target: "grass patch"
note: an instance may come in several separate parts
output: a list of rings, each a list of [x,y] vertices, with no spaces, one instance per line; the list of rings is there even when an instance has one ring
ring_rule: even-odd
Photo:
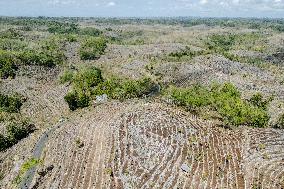
[[[254,127],[266,127],[268,122],[269,118],[267,111],[267,106],[271,99],[264,100],[261,94],[255,94],[251,99],[247,100],[241,99],[241,95],[238,89],[230,83],[225,83],[222,85],[216,84],[212,84],[211,87],[207,87],[200,85],[195,85],[191,87],[185,88],[171,87],[167,89],[165,94],[177,105],[184,107],[189,111],[199,114],[207,108],[211,111],[217,112],[224,124],[229,126],[233,126],[246,125]]]
[[[34,166],[35,166],[40,163],[41,163],[41,160],[35,158],[31,158],[27,160],[21,165],[18,175],[13,179],[13,183],[17,185],[21,183],[23,179],[24,174],[31,168]]]

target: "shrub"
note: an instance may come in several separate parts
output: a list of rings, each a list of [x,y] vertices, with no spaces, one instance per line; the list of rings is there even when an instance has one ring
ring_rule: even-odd
[[[91,36],[96,37],[100,36],[102,33],[103,32],[98,29],[90,27],[85,27],[87,28],[81,28],[78,33],[81,35],[87,35]]]
[[[97,38],[93,37],[89,38],[88,38],[84,41],[83,41],[79,50],[80,58],[83,60],[91,60],[98,59],[104,52],[107,46],[106,44],[106,40],[102,38],[98,37]]]
[[[93,67],[91,68],[87,68],[83,69],[78,72],[74,74],[73,82],[76,89],[80,89],[84,91],[89,91],[90,88],[95,86],[102,82],[103,80],[102,74],[100,69]]]
[[[270,98],[265,100],[265,98],[264,100],[262,94],[258,93],[257,93],[253,95],[249,100],[250,103],[255,106],[262,109],[267,110],[267,107],[270,102],[271,100],[272,102],[272,100],[271,96]]]
[[[248,125],[255,127],[264,127],[267,125],[269,118],[267,111],[267,106],[270,100],[263,100],[262,96],[259,94],[254,95],[251,99],[247,101],[241,99],[241,95],[239,91],[235,86],[227,82],[222,85],[216,84],[212,84],[211,87],[208,87],[197,85],[187,88],[182,88],[172,87],[168,89],[166,94],[169,95],[175,104],[186,107],[190,111],[196,112],[200,108],[204,107],[208,107],[212,110],[217,112],[221,116],[224,123],[229,126]]]
[[[0,135],[0,151],[3,151],[9,147],[7,146],[10,146],[9,142],[6,137],[1,134]]]
[[[22,105],[22,102],[20,98],[16,96],[11,96],[5,95],[0,93],[0,111],[11,112],[9,113],[15,112],[19,112],[20,109]]]
[[[1,134],[0,135],[0,151],[3,151],[10,147],[11,147],[17,143],[17,142],[26,137],[35,130],[35,126],[31,124],[29,124],[25,121],[24,121],[20,123],[13,122],[9,124],[6,128],[7,132],[7,135],[5,136]]]
[[[123,100],[121,99],[139,98],[150,93],[152,88],[153,84],[149,78],[143,78],[145,79],[137,80],[128,80],[120,82],[114,89],[112,96],[113,98]]]
[[[27,51],[23,51],[18,53],[17,56],[22,63],[26,65],[36,65],[40,66],[53,67],[59,64],[62,64],[65,58],[63,54],[59,52],[53,51],[48,51],[38,50],[40,51],[34,50],[29,50]]]
[[[59,77],[60,82],[63,84],[67,82],[71,82],[73,79],[74,72],[71,70],[65,70]]]
[[[235,44],[236,36],[236,35],[231,34],[223,35],[217,34],[213,34],[213,35],[209,37],[209,42],[207,44],[209,50],[212,50],[216,52],[221,52],[230,50],[231,47]]]
[[[4,38],[6,39],[0,39],[0,49],[2,50],[17,51],[25,49],[27,47],[27,43],[21,40],[15,39],[8,39]]]
[[[5,39],[3,38],[12,39],[23,39],[23,35],[19,33],[19,32],[12,28],[9,28],[8,30],[0,32],[0,38]]]
[[[15,76],[15,72],[17,69],[16,63],[15,65],[16,59],[9,53],[4,51],[0,51],[0,77],[2,78],[6,78],[10,77],[14,78]]]
[[[124,80],[116,78],[112,78],[108,80],[104,80],[99,69],[95,68],[87,68],[89,69],[84,69],[75,73],[72,80],[73,84],[73,90],[65,96],[65,100],[68,104],[71,110],[76,110],[77,108],[81,108],[89,106],[91,101],[92,97],[100,95],[107,94],[109,99],[117,99],[122,100],[132,98],[139,98],[150,93],[153,87],[153,82],[148,78],[137,80],[130,80],[126,79]]]
[[[207,54],[207,52],[205,51],[193,51],[189,48],[191,47],[186,46],[185,49],[180,50],[175,52],[171,52],[167,57],[163,58],[168,61],[174,61],[189,60],[193,58],[194,57],[201,55]]]
[[[76,108],[81,108],[86,107],[90,105],[92,90],[92,88],[103,82],[103,79],[101,74],[101,70],[98,69],[93,67],[94,68],[90,68],[84,69],[80,71],[75,74],[72,80],[73,82],[73,91],[68,93],[64,98],[67,103],[68,103],[69,107],[72,111],[78,109]]]
[[[172,87],[170,88],[171,92],[171,97],[177,105],[184,106],[188,109],[193,111],[197,109],[196,108],[209,105],[211,102],[211,96],[209,95],[209,91],[206,87],[199,85],[194,85],[194,86],[187,88],[178,88]]]
[[[284,129],[284,113],[280,115],[275,125],[274,124],[274,128],[283,129]]]
[[[79,30],[78,25],[79,24],[71,23],[55,22],[53,22],[48,29],[48,32],[52,33],[67,34],[74,33],[78,33]]]
[[[73,111],[79,108],[89,107],[88,106],[90,105],[91,97],[83,93],[79,93],[76,91],[71,91],[73,92],[68,92],[66,96],[64,98],[66,102],[67,102],[70,109],[71,110]]]

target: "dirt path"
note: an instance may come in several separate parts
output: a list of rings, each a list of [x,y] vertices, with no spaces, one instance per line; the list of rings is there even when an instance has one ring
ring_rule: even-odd
[[[49,139],[52,134],[56,129],[60,128],[60,127],[63,123],[61,122],[51,128],[47,130],[42,134],[40,138],[35,145],[33,152],[32,158],[39,159],[40,159],[44,148],[46,143]],[[35,173],[37,166],[35,165],[28,170],[23,178],[23,181],[20,183],[19,188],[22,189],[26,189],[30,188],[31,183],[35,174]]]

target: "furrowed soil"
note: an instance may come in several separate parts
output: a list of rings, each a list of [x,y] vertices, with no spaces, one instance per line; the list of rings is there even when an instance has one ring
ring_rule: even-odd
[[[197,83],[207,85],[213,82],[222,83],[228,81],[234,84],[242,93],[244,99],[259,91],[266,97],[274,97],[267,109],[270,117],[269,126],[273,125],[280,114],[284,112],[284,72],[280,49],[284,43],[284,35],[267,30],[262,32],[270,32],[266,40],[267,49],[262,52],[237,48],[230,52],[240,56],[263,58],[271,61],[263,66],[230,60],[217,53],[209,53],[175,61],[164,58],[170,53],[189,47],[193,51],[205,50],[204,42],[211,34],[225,34],[230,32],[239,34],[256,32],[256,30],[244,28],[232,28],[202,25],[190,27],[163,25],[124,24],[116,25],[103,24],[97,25],[90,21],[80,23],[80,27],[112,28],[113,32],[136,32],[135,40],[129,37],[122,40],[125,44],[108,43],[105,54],[96,60],[82,61],[78,54],[80,42],[71,42],[66,45],[66,65],[53,68],[44,68],[37,66],[22,66],[17,72],[16,78],[0,79],[0,91],[7,94],[17,93],[26,98],[19,115],[29,118],[35,125],[37,130],[7,150],[0,152],[0,188],[7,189],[21,188],[38,189],[92,189],[107,188],[128,189],[153,188],[170,189],[175,188],[192,189],[207,188],[254,189],[258,188],[273,189],[284,189],[284,130],[268,127],[259,129],[245,126],[229,129],[220,126],[219,122],[213,119],[206,120],[170,103],[159,94],[149,97],[121,101],[109,100],[100,104],[94,103],[89,107],[70,112],[64,97],[71,88],[71,83],[61,84],[58,79],[61,72],[67,68],[78,69],[87,66],[95,66],[101,69],[104,77],[117,76],[133,79],[149,77],[162,86],[169,85],[187,87]],[[31,158],[35,158],[41,160],[20,175],[22,164]],[[136,38],[145,40],[143,44],[135,44]],[[20,183],[15,183],[15,179],[20,176]]]

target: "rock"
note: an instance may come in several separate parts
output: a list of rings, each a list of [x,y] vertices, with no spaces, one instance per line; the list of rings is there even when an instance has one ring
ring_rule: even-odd
[[[108,98],[107,94],[104,94],[100,96],[96,96],[96,103],[102,103],[107,101],[108,99]]]
[[[191,168],[186,164],[183,164],[182,163],[181,168],[183,171],[188,173],[188,171],[189,173]]]

